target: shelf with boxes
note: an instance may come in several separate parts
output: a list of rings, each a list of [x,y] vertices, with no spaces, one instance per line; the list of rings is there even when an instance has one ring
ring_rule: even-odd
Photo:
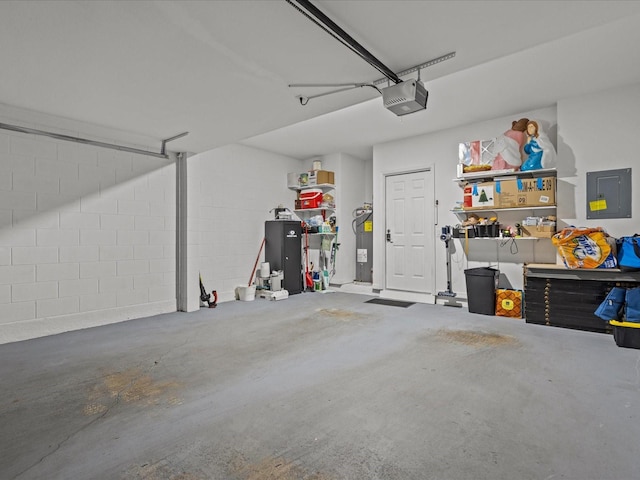
[[[294,212],[302,218],[308,216],[320,214],[326,219],[335,213],[335,199],[334,195],[335,185],[323,184],[312,187],[303,187],[295,189],[297,193]]]
[[[463,200],[460,208],[465,211],[474,211],[504,209],[540,207],[556,207],[556,182],[555,169],[552,175],[526,178],[518,174],[523,172],[515,172],[511,175],[501,175],[489,180],[485,177],[473,182],[468,180],[460,184],[463,190]]]
[[[311,170],[311,171],[299,173],[293,172],[288,174],[287,179],[288,189],[297,190],[308,188],[317,188],[330,186],[335,189],[335,177],[334,172],[323,170]]]
[[[533,239],[550,238],[556,233],[556,169],[551,169],[524,171],[483,171],[464,174],[455,180],[463,190],[463,201],[458,203],[456,208],[450,210],[459,218],[458,238],[529,238]]]
[[[312,170],[307,172],[288,174],[288,188],[296,192],[296,196],[294,212],[307,226],[309,235],[322,236],[335,236],[335,229],[336,217],[334,172],[322,170]]]
[[[327,207],[321,207],[317,208],[311,208],[295,209],[294,212],[308,227],[308,234],[311,236],[331,236],[335,235],[335,222],[331,220],[334,218],[335,209]]]
[[[526,207],[507,209],[500,209],[469,211],[455,210],[451,211],[458,216],[459,223],[453,230],[452,236],[456,238],[491,239],[514,238],[519,239],[536,239],[551,238],[556,232],[555,206],[553,207]]]

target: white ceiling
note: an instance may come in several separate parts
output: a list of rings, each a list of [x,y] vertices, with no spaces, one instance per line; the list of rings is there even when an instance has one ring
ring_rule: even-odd
[[[283,0],[205,1],[0,1],[0,103],[144,135],[159,141],[188,130],[189,135],[167,145],[172,150],[198,153],[237,141],[300,158],[342,151],[364,158],[372,144],[486,118],[488,114],[502,115],[548,105],[565,96],[640,81],[639,29],[640,1],[458,1],[316,0],[312,2],[392,70],[398,72],[455,50],[456,58],[422,70],[421,77],[430,93],[428,110],[398,118],[383,107],[376,91],[367,87],[314,99],[302,107],[295,95],[313,95],[327,89],[289,88],[290,83],[325,82],[371,82],[383,76]]]

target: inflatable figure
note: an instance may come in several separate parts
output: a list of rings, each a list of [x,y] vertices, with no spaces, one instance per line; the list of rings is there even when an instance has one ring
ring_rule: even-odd
[[[551,168],[555,166],[555,162],[556,152],[548,137],[540,130],[537,122],[532,120],[527,123],[527,142],[524,146],[524,152],[528,156],[520,169],[523,171],[535,170],[545,168]]]
[[[492,165],[492,170],[514,169],[519,171],[523,158],[523,148],[526,138],[525,132],[528,121],[527,117],[512,122],[512,128],[500,136],[496,138],[492,150],[495,155]]]

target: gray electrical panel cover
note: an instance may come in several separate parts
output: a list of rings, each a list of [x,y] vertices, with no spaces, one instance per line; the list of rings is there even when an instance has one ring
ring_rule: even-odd
[[[587,172],[587,191],[586,206],[587,212],[586,219],[593,219],[631,218],[632,214],[631,207],[631,176],[632,168],[593,172]]]

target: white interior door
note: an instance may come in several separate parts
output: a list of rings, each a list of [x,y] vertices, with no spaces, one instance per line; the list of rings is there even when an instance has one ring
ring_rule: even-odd
[[[387,176],[385,189],[386,227],[386,289],[425,293],[432,293],[434,281],[434,205],[433,176],[430,170],[411,173]]]

